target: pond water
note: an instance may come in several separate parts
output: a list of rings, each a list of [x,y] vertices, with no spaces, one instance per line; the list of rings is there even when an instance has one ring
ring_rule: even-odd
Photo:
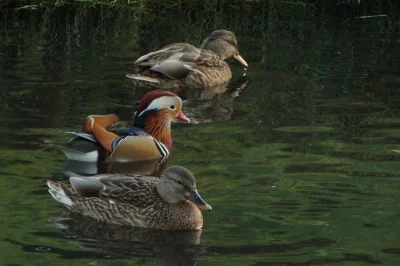
[[[373,264],[400,265],[399,211],[400,203],[400,154],[392,150],[400,150],[400,29],[399,8],[393,0],[384,5],[349,4],[331,5],[272,1],[268,4],[256,1],[245,1],[234,5],[229,1],[195,2],[175,1],[151,2],[139,1],[128,4],[96,5],[89,1],[55,5],[51,3],[23,8],[19,0],[0,5],[0,138],[0,195],[0,265],[7,265],[325,265],[364,265]],[[143,54],[174,42],[184,41],[197,45],[214,29],[228,29],[237,33],[240,53],[249,64],[247,71],[236,62],[229,60],[234,76],[225,93],[192,92],[181,96],[188,101],[183,110],[197,121],[192,124],[173,124],[174,152],[171,163],[187,167],[195,174],[199,193],[214,209],[204,214],[204,229],[200,232],[162,232],[112,226],[67,213],[47,192],[46,179],[66,180],[62,173],[67,168],[63,153],[45,142],[69,139],[63,131],[80,130],[86,115],[115,113],[125,120],[130,120],[136,103],[149,88],[136,87],[125,75],[134,69],[134,60]]]

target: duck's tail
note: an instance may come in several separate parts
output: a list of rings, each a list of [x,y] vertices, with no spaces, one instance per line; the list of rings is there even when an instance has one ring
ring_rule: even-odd
[[[48,179],[47,184],[49,188],[48,192],[51,194],[54,199],[70,207],[71,206],[74,204],[70,197],[66,194],[64,189],[60,183],[57,183],[49,180]]]
[[[47,144],[54,146],[62,150],[66,156],[67,160],[87,162],[96,162],[101,159],[100,156],[103,156],[104,153],[101,147],[93,136],[92,134],[81,133],[77,132],[66,132],[71,133],[75,135],[76,137],[68,141],[62,141],[54,142],[46,141]]]
[[[159,83],[159,80],[156,78],[146,76],[142,76],[137,74],[128,74],[125,76],[133,80],[148,82],[153,83]]]

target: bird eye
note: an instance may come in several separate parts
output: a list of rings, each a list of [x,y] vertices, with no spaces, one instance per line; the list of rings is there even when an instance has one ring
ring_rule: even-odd
[[[172,110],[175,110],[176,106],[175,105],[171,105],[169,108]]]
[[[177,180],[178,184],[183,185],[183,182],[182,181],[178,181]]]

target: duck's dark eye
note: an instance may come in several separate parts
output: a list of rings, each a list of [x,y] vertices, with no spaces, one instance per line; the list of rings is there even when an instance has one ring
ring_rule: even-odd
[[[178,184],[183,185],[183,182],[181,181],[177,181]]]
[[[176,106],[175,105],[171,105],[169,108],[172,110],[175,110]]]

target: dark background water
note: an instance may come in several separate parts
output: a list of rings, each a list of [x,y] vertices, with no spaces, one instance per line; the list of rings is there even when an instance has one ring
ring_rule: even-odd
[[[400,155],[392,151],[400,148],[400,35],[399,5],[394,2],[320,1],[307,3],[276,1],[140,1],[129,3],[97,4],[93,2],[31,1],[37,6],[22,8],[27,1],[5,1],[0,4],[0,167],[0,257],[1,265],[313,265],[400,265],[399,214],[400,190]],[[227,92],[187,105],[185,112],[197,115],[199,124],[173,124],[174,152],[172,163],[188,167],[196,176],[200,193],[214,209],[204,214],[205,224],[202,233],[173,233],[113,227],[80,217],[63,214],[64,207],[52,199],[45,186],[46,179],[62,180],[65,156],[44,142],[69,138],[62,131],[80,130],[84,118],[89,114],[117,113],[122,119],[130,119],[136,101],[149,89],[135,87],[124,75],[134,70],[133,62],[138,56],[173,42],[184,41],[197,45],[214,29],[233,30],[238,37],[240,52],[250,65],[248,71],[230,60],[234,78]],[[364,17],[373,15],[386,15],[382,17]]]

